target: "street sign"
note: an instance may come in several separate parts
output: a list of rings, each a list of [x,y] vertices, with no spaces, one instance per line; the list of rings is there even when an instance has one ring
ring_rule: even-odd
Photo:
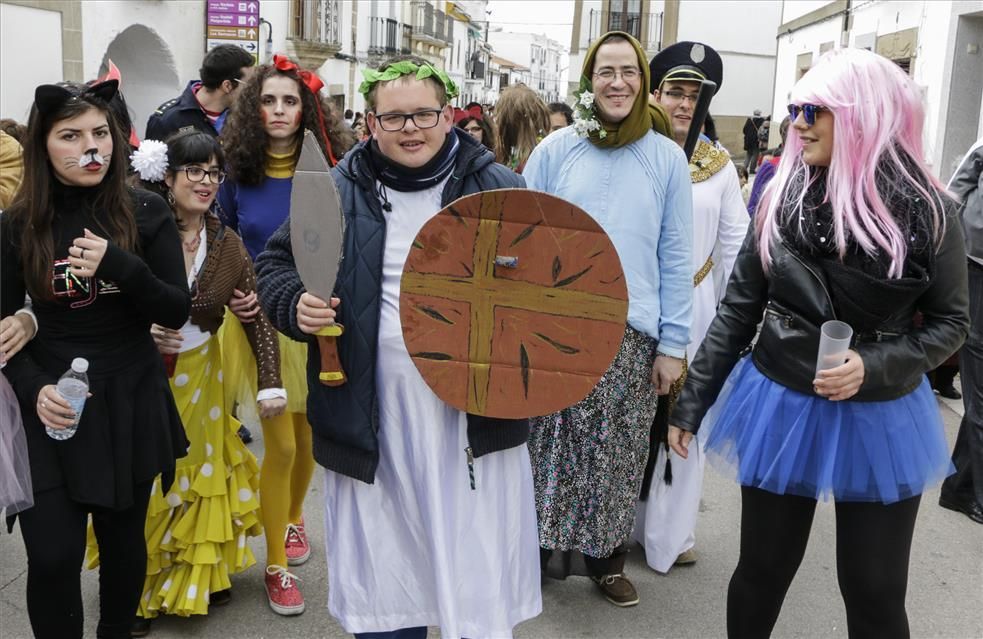
[[[207,0],[206,25],[206,51],[221,45],[233,45],[241,48],[254,56],[258,60],[259,49],[260,2],[256,0]]]
[[[251,28],[243,28],[212,26],[207,27],[207,39],[214,39],[243,40],[257,40],[258,36],[258,30]]]
[[[257,56],[259,48],[257,42],[252,40],[240,40],[218,39],[208,39],[206,49],[210,50],[220,45],[233,45],[243,49],[252,55]]]

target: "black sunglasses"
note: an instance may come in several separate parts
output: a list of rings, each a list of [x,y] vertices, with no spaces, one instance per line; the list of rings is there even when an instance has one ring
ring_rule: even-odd
[[[796,120],[800,112],[803,113],[805,123],[809,126],[814,126],[816,119],[816,114],[820,111],[827,111],[828,109],[824,106],[812,104],[802,104],[804,105],[789,104],[787,108],[792,122]]]

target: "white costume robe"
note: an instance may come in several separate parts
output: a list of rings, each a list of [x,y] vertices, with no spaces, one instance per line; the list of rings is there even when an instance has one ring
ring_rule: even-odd
[[[719,158],[710,165],[718,170],[705,178],[707,170],[694,170],[694,164],[690,165],[693,178],[693,274],[698,273],[710,256],[713,260],[713,269],[694,290],[692,323],[686,357],[692,361],[716,313],[716,309],[748,229],[750,220],[742,198],[737,171],[728,157],[724,164]],[[657,572],[668,572],[678,556],[695,545],[695,528],[701,494],[705,459],[700,442],[695,437],[689,446],[689,456],[686,460],[672,454],[672,484],[667,486],[663,479],[666,462],[665,446],[659,446],[648,501],[638,503],[633,537],[645,548],[647,564]],[[693,162],[701,156],[701,150],[698,146]],[[702,140],[700,146],[710,146]],[[718,153],[727,153],[719,147]]]
[[[414,237],[429,218],[439,210],[443,184],[416,193],[386,190],[393,209],[387,215],[376,383],[379,418],[379,465],[372,485],[329,471],[325,472],[325,528],[329,581],[328,610],[349,633],[380,632],[420,626],[440,626],[442,637],[511,637],[513,626],[541,613],[539,550],[533,483],[526,444],[475,459],[475,491],[470,486],[466,455],[466,415],[441,401],[429,388],[410,359],[403,340],[399,315],[399,291],[403,266]]]

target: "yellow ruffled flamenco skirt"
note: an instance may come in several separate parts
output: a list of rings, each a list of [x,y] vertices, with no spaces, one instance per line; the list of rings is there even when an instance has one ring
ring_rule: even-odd
[[[256,361],[240,322],[230,310],[226,309],[224,321],[218,332],[222,347],[224,363],[223,369],[229,372],[225,385],[227,406],[237,405],[237,414],[241,420],[251,424],[257,424],[259,419],[256,413],[255,400],[257,393]],[[306,414],[307,388],[306,370],[308,347],[306,342],[298,342],[278,332],[282,382],[287,392],[287,412]]]
[[[167,494],[162,494],[159,477],[153,481],[145,530],[148,550],[148,567],[138,614],[149,619],[163,613],[182,616],[208,613],[209,594],[231,587],[229,576],[242,571],[256,562],[246,542],[247,537],[262,535],[257,494],[259,487],[259,467],[255,458],[238,437],[239,422],[230,415],[224,393],[222,352],[218,338],[213,336],[205,345],[180,354],[170,385],[191,445],[187,456],[178,460],[174,484]],[[98,548],[90,524],[87,559],[88,568],[98,566]]]

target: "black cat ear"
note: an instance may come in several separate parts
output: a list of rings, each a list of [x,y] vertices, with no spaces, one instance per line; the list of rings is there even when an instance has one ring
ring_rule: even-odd
[[[83,93],[92,95],[108,103],[117,94],[119,87],[119,81],[115,79],[97,83],[87,87]]]
[[[58,109],[75,95],[64,87],[50,84],[37,86],[35,93],[35,104],[38,110],[41,115],[46,115]]]

